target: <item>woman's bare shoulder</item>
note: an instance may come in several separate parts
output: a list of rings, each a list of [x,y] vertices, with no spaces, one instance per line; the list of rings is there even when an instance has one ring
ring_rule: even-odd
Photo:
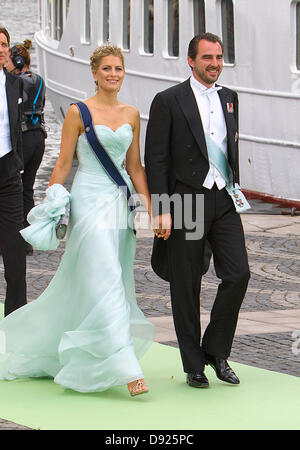
[[[127,118],[130,123],[132,123],[132,124],[135,129],[135,126],[139,124],[140,120],[140,114],[138,109],[134,106],[130,105],[125,105],[124,103],[124,110]]]
[[[139,117],[140,115],[139,111],[135,106],[126,104],[123,104],[124,109],[129,113],[127,114],[131,114],[133,116]]]
[[[70,118],[74,118],[78,117],[79,119],[79,115],[80,115],[78,107],[77,108],[76,104],[72,103],[69,107],[69,109],[68,109],[66,117],[69,116]]]

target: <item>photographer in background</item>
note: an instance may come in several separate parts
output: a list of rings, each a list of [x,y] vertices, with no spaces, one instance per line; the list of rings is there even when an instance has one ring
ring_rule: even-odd
[[[32,40],[26,39],[23,44],[14,45],[10,50],[10,57],[5,69],[22,78],[24,87],[23,96],[22,141],[23,139],[24,171],[22,175],[23,186],[24,212],[24,227],[28,227],[27,216],[30,210],[34,207],[33,190],[36,174],[42,160],[45,148],[45,138],[47,137],[44,125],[44,116],[43,114],[45,102],[45,84],[41,76],[35,73],[30,70],[30,64],[31,60],[29,51],[32,46]],[[26,242],[26,251],[27,255],[31,255],[33,251],[32,247]]]

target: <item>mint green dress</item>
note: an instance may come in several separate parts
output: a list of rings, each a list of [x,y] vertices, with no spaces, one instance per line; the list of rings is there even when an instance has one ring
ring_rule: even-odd
[[[64,387],[81,392],[103,391],[114,385],[122,385],[144,376],[138,361],[153,342],[155,333],[154,326],[145,318],[136,301],[133,266],[137,239],[128,223],[130,214],[125,196],[104,171],[83,134],[79,137],[76,151],[79,164],[73,183],[70,196],[71,210],[65,251],[58,269],[45,291],[35,300],[10,314],[0,322],[0,379],[8,380],[27,377],[53,377],[55,382]],[[46,243],[49,238],[49,227],[54,237],[55,226],[64,206],[69,199],[69,193],[60,185],[52,185],[48,190],[48,198],[32,210],[30,215],[32,225],[24,230],[24,238],[34,245],[39,241],[45,244],[45,248],[56,248]],[[115,131],[103,125],[94,126],[99,138],[131,188],[132,184],[130,178],[122,164],[132,140],[132,129],[130,124],[124,124]],[[44,220],[47,214],[48,221]]]

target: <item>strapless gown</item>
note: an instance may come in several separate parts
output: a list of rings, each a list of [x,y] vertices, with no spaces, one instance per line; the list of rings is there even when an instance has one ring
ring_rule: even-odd
[[[0,323],[0,380],[29,377],[53,377],[55,382],[66,388],[82,392],[103,391],[114,385],[122,385],[144,376],[138,361],[154,340],[155,328],[144,316],[136,301],[133,266],[135,255],[136,237],[127,223],[130,214],[125,196],[104,171],[83,134],[79,137],[76,151],[79,164],[71,189],[71,211],[65,251],[58,269],[47,288],[38,298],[4,318]],[[125,123],[115,131],[103,125],[96,125],[95,129],[102,143],[132,190],[131,180],[122,164],[132,140],[132,127]]]

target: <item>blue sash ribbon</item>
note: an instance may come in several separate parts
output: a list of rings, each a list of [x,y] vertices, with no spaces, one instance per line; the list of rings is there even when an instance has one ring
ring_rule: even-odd
[[[75,103],[79,110],[84,127],[84,131],[89,144],[104,169],[108,175],[119,187],[125,196],[127,201],[128,206],[131,212],[134,212],[135,206],[132,198],[130,189],[113,161],[102,145],[96,133],[92,122],[92,118],[89,109],[86,104],[82,102],[77,102],[79,103]],[[134,228],[132,232],[136,233]]]
[[[233,174],[232,170],[224,153],[221,149],[210,137],[206,132],[205,137],[206,141],[208,154],[210,163],[221,173],[226,182],[226,189],[228,193],[231,197],[233,201],[235,208],[238,213],[241,213],[251,208],[250,204],[249,204],[241,190],[239,185],[233,181]]]

